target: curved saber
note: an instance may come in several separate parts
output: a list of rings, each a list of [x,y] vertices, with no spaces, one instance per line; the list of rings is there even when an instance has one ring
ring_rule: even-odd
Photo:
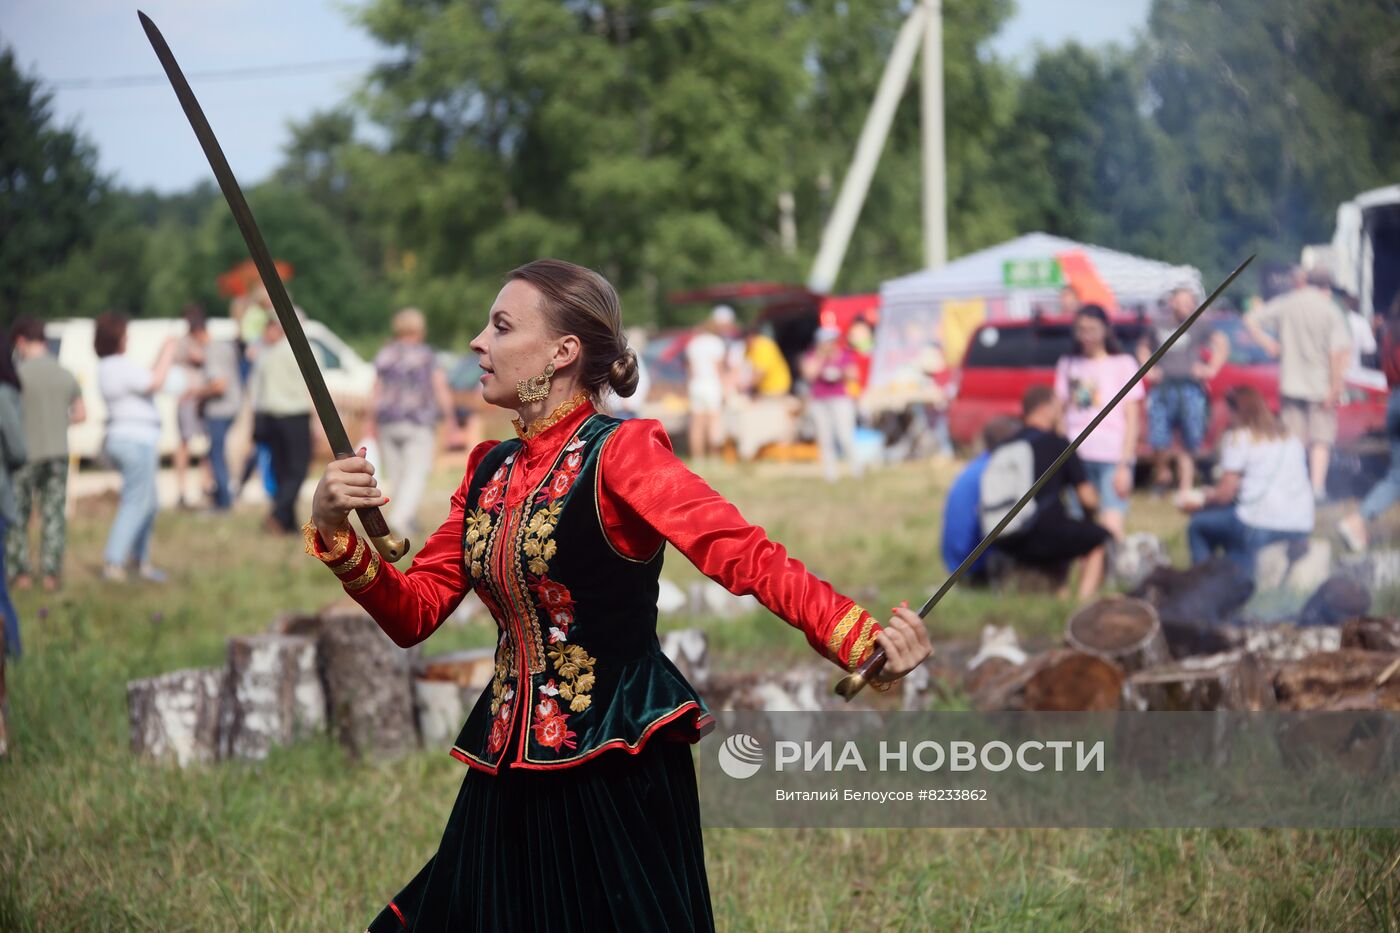
[[[1144,377],[1158,361],[1253,260],[1256,255],[1250,255],[1223,281],[1150,357],[1032,485],[1029,489],[956,569],[919,611],[919,616],[924,619],[972,565],[977,561],[1021,510],[1030,502],[1104,419]],[[887,660],[884,648],[878,648],[855,672],[844,677],[836,686],[836,693],[848,701],[866,685],[883,667]]]
[[[162,34],[147,15],[138,11],[140,22],[166,74],[203,150],[253,259],[296,360],[331,448],[337,458],[351,457],[355,454],[299,320],[250,209],[204,114]],[[366,534],[380,554],[391,562],[399,560],[409,549],[409,541],[392,537],[386,521],[376,506],[356,509]]]

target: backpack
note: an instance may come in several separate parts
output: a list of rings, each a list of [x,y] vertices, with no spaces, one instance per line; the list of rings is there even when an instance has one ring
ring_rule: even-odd
[[[979,493],[979,513],[983,534],[989,533],[1032,486],[1036,480],[1034,451],[1029,439],[1014,439],[996,448],[990,455],[981,477]],[[1036,514],[1038,504],[1032,499],[1003,530],[1002,535],[1016,534],[1029,528]]]

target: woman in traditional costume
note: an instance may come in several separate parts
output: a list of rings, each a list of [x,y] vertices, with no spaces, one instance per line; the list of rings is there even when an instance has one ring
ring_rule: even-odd
[[[437,852],[370,925],[372,931],[713,929],[691,748],[715,723],[701,699],[660,649],[656,633],[658,581],[666,541],[733,593],[755,595],[769,610],[803,631],[813,648],[850,672],[879,645],[889,657],[874,686],[887,686],[929,656],[929,637],[920,617],[903,607],[885,625],[810,572],[679,460],[658,421],[606,417],[595,406],[605,390],[630,396],[638,380],[635,354],[625,343],[617,295],[602,276],[570,263],[543,259],[514,270],[494,302],[486,328],[471,344],[481,361],[484,399],[517,412],[516,439],[476,445],[446,519],[404,573],[387,564],[347,523],[350,510],[385,504],[368,463],[358,456],[331,462],[317,489],[306,543],[397,644],[406,647],[424,641],[473,589],[499,624],[494,675],[450,752],[469,767]]]

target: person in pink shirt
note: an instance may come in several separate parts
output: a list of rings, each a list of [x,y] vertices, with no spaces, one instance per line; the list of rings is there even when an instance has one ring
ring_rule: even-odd
[[[1066,435],[1073,440],[1132,377],[1139,366],[1133,356],[1124,352],[1112,331],[1105,311],[1099,305],[1085,305],[1076,312],[1073,325],[1074,349],[1057,363],[1054,392],[1064,402]],[[1145,393],[1139,383],[1108,415],[1077,450],[1091,482],[1098,489],[1100,498],[1099,521],[1118,540],[1122,540],[1133,478],[1140,425],[1140,403]]]

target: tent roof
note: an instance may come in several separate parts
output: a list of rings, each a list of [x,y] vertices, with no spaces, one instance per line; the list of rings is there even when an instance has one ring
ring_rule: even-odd
[[[1007,292],[1003,280],[1003,263],[1009,260],[1046,259],[1068,251],[1080,251],[1088,257],[1100,277],[1112,290],[1121,303],[1155,302],[1173,288],[1185,285],[1201,291],[1200,272],[1191,266],[1178,266],[1064,238],[1038,232],[1024,235],[1003,243],[959,258],[936,270],[926,270],[884,282],[880,288],[883,305],[923,303],[948,297],[989,297]],[[1028,290],[1031,298],[1052,297],[1056,289]]]

